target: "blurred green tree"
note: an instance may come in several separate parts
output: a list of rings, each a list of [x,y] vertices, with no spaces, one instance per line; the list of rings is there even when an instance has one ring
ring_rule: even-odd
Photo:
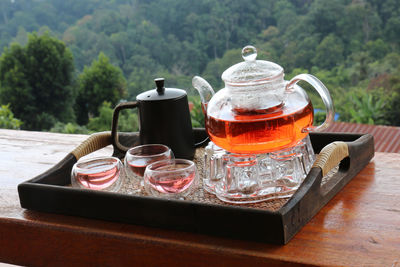
[[[81,126],[75,123],[71,122],[66,123],[58,122],[51,128],[50,132],[56,132],[74,134],[88,134],[96,132],[105,131],[110,131],[112,121],[113,109],[110,102],[103,102],[99,109],[99,115],[96,117],[90,117],[87,125]],[[119,117],[118,130],[125,132],[134,132],[138,131],[138,120],[137,113],[133,110],[123,110]]]
[[[90,118],[87,127],[90,131],[94,132],[105,131],[111,131],[111,126],[113,113],[113,109],[110,102],[103,102],[99,109],[99,115],[96,117]],[[137,114],[129,110],[126,111],[122,112],[118,122],[118,130],[125,132],[134,132],[138,130],[138,119]]]
[[[11,129],[19,129],[22,123],[19,119],[13,117],[15,116],[9,108],[9,105],[1,105],[0,108],[0,128]]]
[[[343,62],[344,58],[343,53],[344,49],[343,44],[340,38],[339,38],[334,34],[330,34],[321,41],[321,42],[316,48],[315,55],[313,59],[312,58],[312,63],[316,66],[327,69],[330,69],[334,67]]]
[[[387,107],[388,100],[383,94],[382,90],[375,90],[366,94],[362,89],[356,89],[348,94],[348,100],[346,104],[347,114],[342,115],[351,117],[343,118],[350,122],[366,124],[370,124],[383,125],[388,123],[384,115]]]
[[[189,102],[191,110],[190,111],[191,117],[192,127],[205,127],[205,118],[204,114],[202,110],[202,105],[199,96],[190,96],[189,99],[190,102]]]
[[[126,81],[122,74],[122,71],[117,67],[112,65],[107,57],[102,53],[100,53],[98,59],[94,61],[90,67],[85,67],[83,71],[78,78],[79,86],[76,103],[77,124],[84,125],[88,123],[90,117],[94,117],[99,115],[99,109],[103,102],[107,101],[111,103],[111,105],[115,105],[125,96],[126,90]]]
[[[398,72],[391,77],[390,78],[390,84],[392,93],[389,99],[389,103],[386,108],[384,114],[385,114],[385,118],[388,120],[390,125],[400,126],[400,108],[399,110],[400,102],[400,67],[398,67]]]
[[[242,61],[241,56],[241,49],[232,49],[225,52],[224,56],[213,61],[209,62],[202,76],[213,86],[215,92],[224,87],[224,85],[221,76],[224,71],[231,66]]]
[[[54,124],[54,125],[50,130],[50,132],[64,133],[71,134],[88,134],[92,132],[85,127],[87,126],[81,126],[75,123],[70,122],[66,123],[58,122]]]
[[[36,130],[49,129],[57,120],[62,121],[73,120],[73,113],[72,109],[73,101],[72,75],[74,70],[72,53],[66,47],[64,43],[53,37],[47,32],[40,36],[35,33],[29,35],[28,44],[23,47],[15,43],[8,48],[6,48],[0,58],[0,103],[5,104],[9,104],[15,115],[24,122],[22,126],[23,129]]]

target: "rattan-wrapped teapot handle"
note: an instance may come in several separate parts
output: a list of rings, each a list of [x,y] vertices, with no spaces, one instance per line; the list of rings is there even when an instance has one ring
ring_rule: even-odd
[[[112,142],[111,137],[111,133],[112,132],[108,131],[107,132],[103,132],[95,133],[91,135],[77,147],[70,153],[75,156],[76,160],[78,160],[82,157],[88,154],[105,147],[111,144]]]
[[[349,153],[348,144],[344,142],[340,141],[336,141],[336,142],[331,143],[323,148],[319,154],[315,162],[314,163],[313,167],[317,167],[321,168],[322,172],[322,176],[325,176],[329,171],[335,167],[345,158],[349,156]]]

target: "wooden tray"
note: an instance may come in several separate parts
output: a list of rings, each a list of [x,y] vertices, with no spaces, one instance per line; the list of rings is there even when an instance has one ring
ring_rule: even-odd
[[[40,175],[18,185],[18,192],[22,208],[44,212],[56,213],[117,222],[134,224],[206,234],[278,244],[285,244],[338,192],[374,157],[374,145],[373,136],[369,134],[362,135],[358,134],[316,133],[310,135],[314,151],[318,154],[317,161],[297,191],[282,207],[275,211],[250,207],[245,205],[222,205],[197,201],[169,200],[145,196],[139,196],[116,193],[78,189],[70,187],[70,175],[73,164],[81,157],[105,146],[111,144],[110,132],[105,132],[92,135],[78,147],[52,168]],[[120,142],[128,146],[136,142],[138,137],[137,133],[127,134],[120,133]],[[321,182],[324,175],[339,164],[338,170],[325,183]],[[203,140],[205,135],[204,129],[194,129],[195,140]],[[114,155],[120,157],[125,155],[114,148]]]

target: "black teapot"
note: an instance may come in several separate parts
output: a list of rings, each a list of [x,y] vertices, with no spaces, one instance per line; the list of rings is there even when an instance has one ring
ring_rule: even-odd
[[[112,125],[112,131],[111,135],[113,147],[125,153],[129,148],[121,144],[118,139],[117,128],[118,124],[119,112],[124,109],[134,108],[138,108],[139,126],[139,144],[164,144],[171,148],[176,158],[193,159],[196,147],[202,143],[195,144],[194,139],[186,90],[164,87],[164,78],[155,78],[156,89],[150,90],[140,94],[136,97],[136,101],[130,102],[124,102],[117,105],[114,110]]]

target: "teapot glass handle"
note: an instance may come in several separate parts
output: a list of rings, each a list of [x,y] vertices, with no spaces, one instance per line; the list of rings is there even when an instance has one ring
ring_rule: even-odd
[[[296,83],[300,81],[304,81],[310,84],[319,94],[322,99],[325,106],[326,112],[326,116],[325,120],[321,125],[317,126],[310,126],[302,130],[308,132],[312,132],[321,131],[327,128],[333,121],[335,112],[334,111],[333,103],[332,99],[328,90],[325,86],[319,79],[312,75],[308,74],[300,74],[291,79],[287,85],[285,90],[290,91],[294,87]]]

